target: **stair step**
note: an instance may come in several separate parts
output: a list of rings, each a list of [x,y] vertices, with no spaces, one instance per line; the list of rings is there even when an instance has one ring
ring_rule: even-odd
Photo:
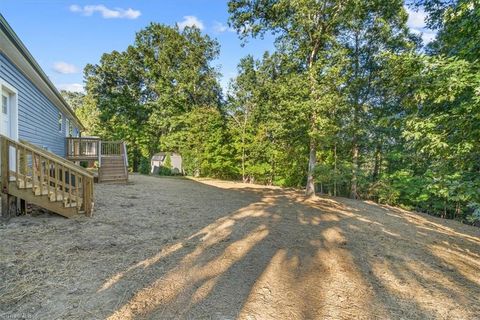
[[[109,176],[102,176],[101,179],[103,181],[108,180],[125,179],[128,177],[125,175],[111,175]]]
[[[17,185],[19,189],[29,189],[33,187],[33,186],[32,182],[27,181],[26,183],[23,179],[18,178]]]
[[[57,191],[56,200],[55,197],[55,191],[50,191],[49,197],[51,202],[58,201],[63,201],[64,199],[64,195],[62,191],[60,190]],[[69,194],[67,192],[65,195],[65,199],[67,199],[69,198]]]
[[[43,187],[42,191],[39,186],[35,185],[33,188],[34,194],[37,196],[44,195],[48,195],[48,191],[47,186],[43,186]]]
[[[16,182],[10,182],[9,193],[13,195],[22,199],[26,199],[30,203],[34,204],[51,211],[66,217],[72,217],[76,216],[79,212],[78,208],[76,206],[76,202],[73,202],[70,204],[65,205],[65,203],[60,201],[50,201],[50,199],[47,195],[41,196],[34,196],[31,190],[17,188]],[[80,207],[82,203],[79,201]]]
[[[126,175],[104,175],[106,176],[101,176],[101,180],[103,181],[107,180],[124,179],[128,178],[127,177]]]
[[[63,194],[58,194],[58,192],[55,200],[55,193],[53,192],[51,192],[49,196],[50,197],[50,201],[54,202],[55,201],[63,201]]]
[[[100,169],[99,174],[103,176],[106,175],[125,175],[126,173],[126,168],[124,167],[103,167],[101,168]]]
[[[64,203],[64,207],[67,208],[73,208],[77,207],[77,203],[76,202],[73,202],[69,203]],[[81,207],[81,203],[80,202],[79,207]]]
[[[32,177],[27,175],[27,176],[23,174],[17,173],[11,171],[10,174],[11,181],[16,181],[17,183],[17,187],[21,189],[25,189],[32,188]],[[17,177],[18,174],[18,179]]]

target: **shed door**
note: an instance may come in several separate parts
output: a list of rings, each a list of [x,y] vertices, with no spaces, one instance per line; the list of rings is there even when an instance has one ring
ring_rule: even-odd
[[[2,90],[1,100],[0,121],[0,133],[8,137],[13,138],[11,134],[11,120],[10,122],[11,105],[10,96],[6,91]]]

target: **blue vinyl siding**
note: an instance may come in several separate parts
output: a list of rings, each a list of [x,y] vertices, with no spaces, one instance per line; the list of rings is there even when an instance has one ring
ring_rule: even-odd
[[[41,147],[45,147],[50,151],[60,156],[65,157],[65,129],[67,115],[63,114],[62,132],[58,131],[58,121],[59,109],[22,73],[0,52],[0,77],[12,86],[18,91],[18,128],[19,138],[28,141]],[[74,126],[74,135],[78,133],[78,128]]]

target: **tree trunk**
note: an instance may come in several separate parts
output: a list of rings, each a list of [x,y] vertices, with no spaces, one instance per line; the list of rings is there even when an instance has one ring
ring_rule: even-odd
[[[336,196],[337,194],[337,142],[335,142],[334,147],[334,186],[333,195]]]
[[[353,126],[352,153],[352,167],[351,190],[351,198],[358,199],[358,192],[357,188],[358,184],[358,171],[359,166],[358,162],[359,152],[359,147],[358,143],[359,137],[358,131],[359,127],[359,119],[360,107],[359,103],[360,97],[358,90],[354,94]],[[356,30],[355,37],[355,54],[354,79],[358,79],[360,66],[359,61],[359,30]]]
[[[359,147],[356,141],[355,141],[353,146],[352,159],[352,168],[351,189],[351,198],[356,199],[358,199],[357,182],[358,184],[358,169],[359,165],[358,163],[359,151]]]
[[[242,180],[245,184],[247,178],[245,175],[245,170],[246,152],[245,143],[246,129],[248,121],[248,111],[246,111],[246,112],[244,115],[242,127]]]
[[[314,196],[315,194],[315,182],[314,177],[316,162],[316,147],[317,149],[315,138],[312,137],[310,141],[309,163],[308,164],[307,182],[306,187],[306,196]]]
[[[311,131],[310,143],[309,148],[309,157],[307,177],[306,192],[306,196],[315,196],[315,181],[314,176],[316,164],[316,152],[317,148],[316,133],[317,116],[315,110],[313,110],[310,127]],[[309,77],[311,89],[311,98],[317,103],[319,97],[316,88],[317,85],[316,78],[313,68],[315,62],[317,57],[318,51],[322,46],[322,42],[318,41],[313,45],[312,50],[310,54],[307,58],[307,64],[309,72]]]
[[[245,184],[246,181],[245,172],[245,139],[245,132],[243,132],[242,139],[242,180]]]
[[[381,161],[381,145],[379,144],[377,144],[375,152],[374,166],[372,176],[372,182],[376,182],[378,179]]]

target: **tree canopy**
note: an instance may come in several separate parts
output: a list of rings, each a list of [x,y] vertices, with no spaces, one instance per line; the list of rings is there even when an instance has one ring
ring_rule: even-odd
[[[218,81],[219,73],[213,64],[220,51],[218,42],[194,27],[178,28],[154,23],[138,32],[132,44],[124,50],[104,54],[99,63],[85,67],[86,95],[80,100],[71,95],[78,116],[85,122],[89,132],[106,138],[127,140],[132,170],[148,169],[149,158],[158,151],[179,152],[183,156],[186,174],[237,179],[250,182],[305,188],[307,196],[322,193],[377,201],[470,222],[480,220],[480,108],[479,35],[480,7],[475,0],[418,0],[407,3],[412,9],[426,10],[428,26],[437,32],[436,40],[424,46],[420,38],[408,28],[405,1],[267,0],[229,0],[230,25],[248,46],[248,39],[272,34],[275,39],[275,49],[258,58],[248,55],[238,62],[238,74],[223,94]]]

